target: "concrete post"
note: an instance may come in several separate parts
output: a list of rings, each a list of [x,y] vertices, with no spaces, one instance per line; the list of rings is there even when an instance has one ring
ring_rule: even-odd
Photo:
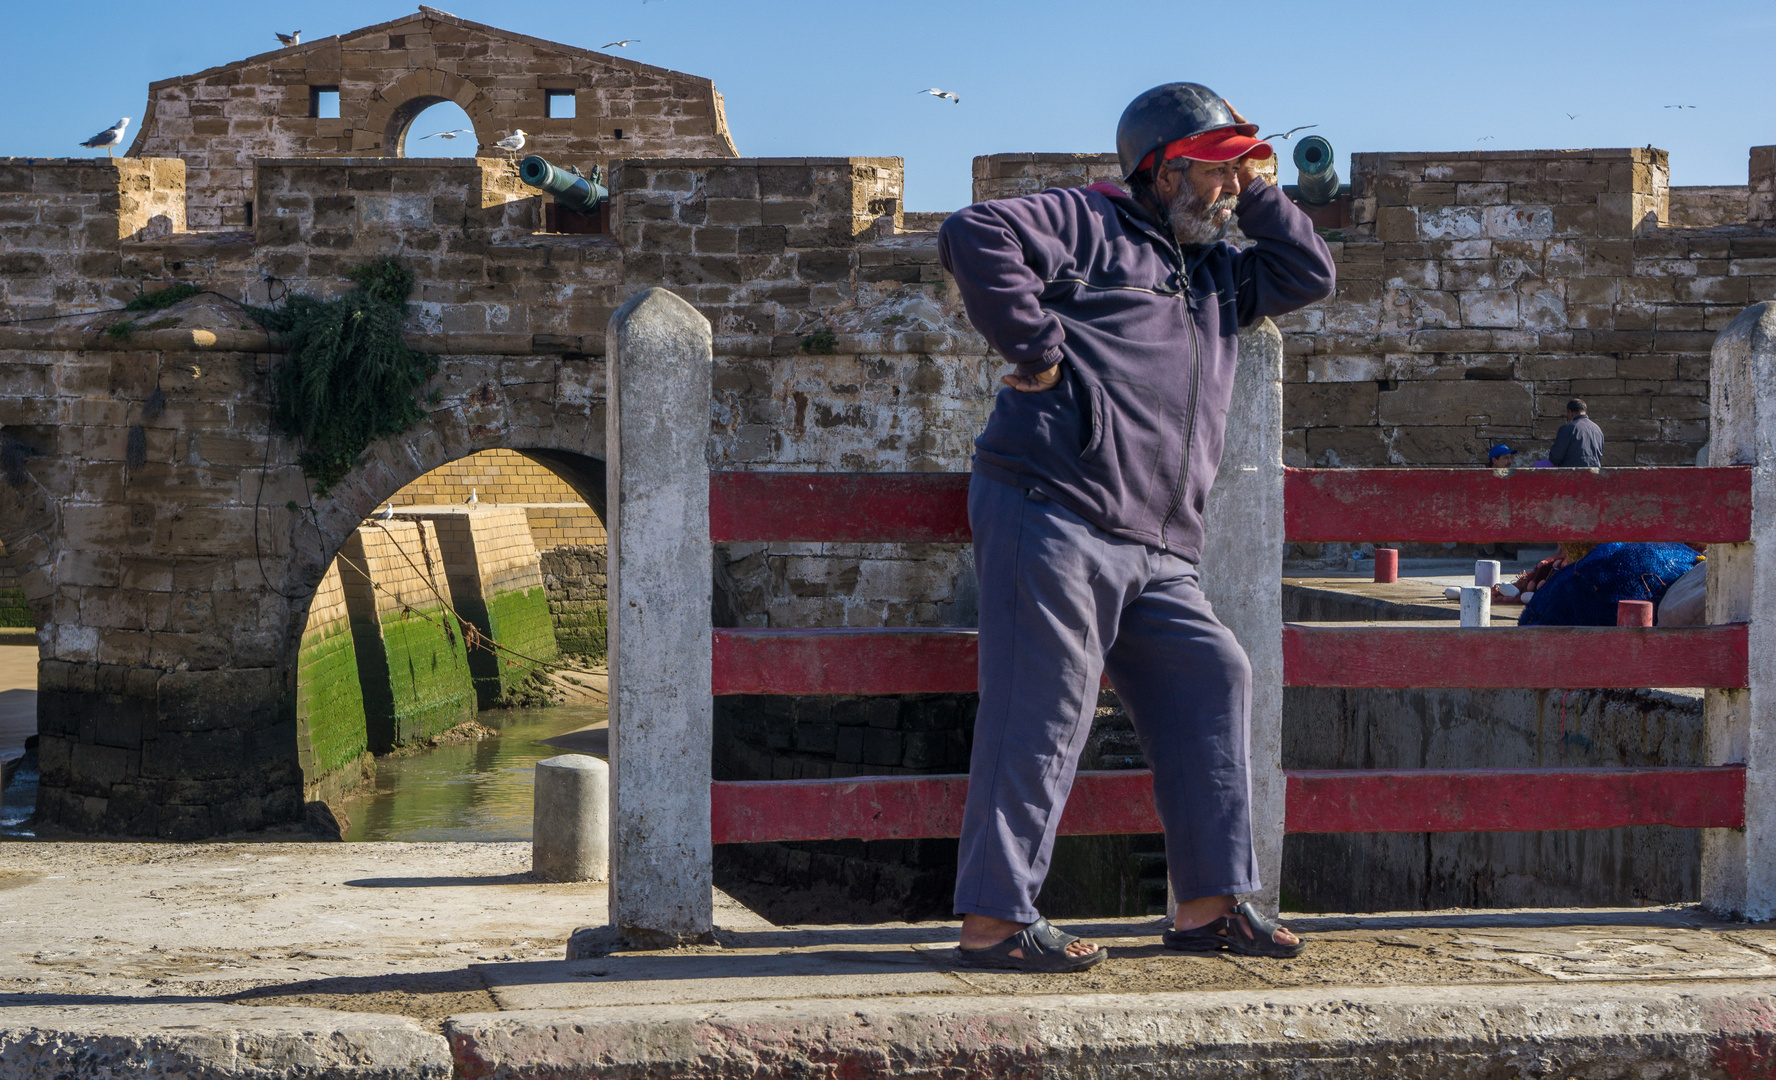
[[[1476,586],[1467,586],[1459,588],[1460,600],[1460,627],[1490,627],[1491,614],[1490,610],[1491,592],[1490,587]]]
[[[1262,911],[1276,912],[1282,860],[1285,791],[1281,760],[1283,679],[1281,582],[1283,550],[1282,336],[1271,321],[1264,319],[1242,329],[1232,403],[1226,421],[1226,440],[1218,476],[1206,502],[1202,586],[1218,617],[1235,635],[1247,653],[1252,669],[1250,753],[1253,830],[1263,889],[1251,898]]]
[[[1705,764],[1743,763],[1748,768],[1744,830],[1707,830],[1703,833],[1701,890],[1704,906],[1713,911],[1762,921],[1776,916],[1776,304],[1765,302],[1750,306],[1720,331],[1712,349],[1710,459],[1714,466],[1752,465],[1752,540],[1747,543],[1709,546],[1706,621],[1710,624],[1749,622],[1749,690],[1707,690],[1705,698]]]
[[[570,753],[537,762],[533,791],[533,874],[546,881],[605,881],[608,876],[610,828],[608,809],[609,793],[609,769],[605,762],[588,755]]]
[[[712,380],[712,336],[709,322],[672,292],[654,287],[629,300],[612,316],[607,333],[608,369],[607,423],[611,817],[610,922],[631,943],[657,945],[706,938],[713,929],[710,805],[712,738],[712,552],[708,528],[708,442]]]

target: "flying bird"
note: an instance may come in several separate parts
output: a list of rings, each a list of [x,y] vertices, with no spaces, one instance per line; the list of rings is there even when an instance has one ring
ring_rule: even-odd
[[[1566,113],[1570,121],[1571,120],[1575,120],[1582,114],[1576,114]]]
[[[522,150],[526,142],[526,133],[521,129],[515,129],[511,135],[494,143],[494,147],[507,151],[515,159],[518,152]]]
[[[929,88],[918,92],[924,94],[928,94],[941,99],[948,99],[958,104],[960,103],[960,99],[957,94],[937,88]]]
[[[472,129],[453,129],[449,131],[436,132],[422,137],[422,140],[437,137],[447,140],[453,140],[460,135],[469,134],[473,134]]]
[[[123,133],[130,122],[130,118],[124,116],[111,127],[102,131],[79,145],[89,148],[105,148],[109,157],[115,156],[111,150],[122,142]]]
[[[376,519],[385,521],[390,520],[394,517],[394,513],[391,502],[375,514]]]
[[[1663,108],[1670,109],[1694,109],[1698,106],[1690,105],[1667,105]]]
[[[1486,136],[1484,137],[1480,137],[1475,141],[1487,141],[1492,140],[1496,137],[1492,136]]]
[[[639,42],[642,39],[622,39],[622,40],[610,42],[603,46],[603,48],[624,48],[633,43]]]
[[[478,498],[477,489],[472,486],[470,495],[465,501],[466,505],[474,506],[478,504]]]
[[[1293,134],[1301,130],[1305,130],[1317,127],[1317,123],[1316,124],[1304,125],[1293,128],[1283,133],[1266,136],[1260,141],[1266,141],[1279,138],[1286,140],[1290,138]]]
[[[286,47],[292,46],[300,44],[302,30],[296,30],[289,34],[285,34],[281,32],[274,32],[281,44]]]

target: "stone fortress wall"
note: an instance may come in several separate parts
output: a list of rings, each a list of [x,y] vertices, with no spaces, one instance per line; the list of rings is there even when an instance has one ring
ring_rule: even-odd
[[[963,470],[1004,368],[969,326],[937,260],[937,215],[904,212],[899,158],[735,158],[719,138],[720,99],[699,79],[658,74],[689,97],[636,89],[641,73],[616,61],[583,77],[613,93],[579,98],[579,118],[615,126],[618,115],[667,117],[705,93],[707,134],[638,127],[663,142],[633,148],[561,136],[558,164],[611,164],[609,233],[550,233],[542,199],[499,157],[455,161],[388,156],[390,144],[247,143],[213,122],[167,156],[101,160],[0,159],[0,432],[10,442],[0,538],[41,633],[45,786],[68,791],[49,817],[73,825],[199,836],[291,816],[302,802],[293,746],[297,662],[309,595],[358,521],[423,473],[485,450],[528,455],[601,510],[605,323],[621,301],[656,284],[676,290],[712,321],[718,358],[708,457],[720,469]],[[1745,305],[1776,292],[1776,148],[1754,149],[1740,218],[1734,196],[1674,193],[1663,152],[1647,149],[1355,155],[1346,228],[1327,233],[1341,272],[1338,295],[1283,322],[1289,355],[1285,401],[1291,464],[1472,464],[1490,441],[1546,449],[1567,395],[1587,396],[1615,464],[1686,463],[1706,439],[1706,355],[1714,331]],[[410,340],[442,358],[421,429],[370,450],[362,467],[310,511],[291,443],[268,433],[268,381],[277,347],[233,302],[274,303],[292,292],[337,295],[351,266],[395,253],[419,275]],[[967,551],[939,545],[733,545],[717,552],[717,621],[740,626],[971,625],[975,612]],[[176,81],[191,100],[269,102],[310,77],[271,75],[338,48],[342,73],[409,32],[387,25]],[[1014,154],[976,161],[976,197],[1104,178],[1102,155]],[[457,62],[437,37],[362,78],[396,111],[439,96],[401,81]],[[522,126],[556,75],[536,69],[492,78],[456,67]],[[413,24],[517,54],[534,43],[424,9]],[[185,281],[215,292],[148,317],[114,311],[138,293]],[[604,572],[590,561],[562,567],[550,603],[568,603]],[[204,170],[231,160],[251,168],[223,184]],[[223,220],[235,191],[243,217]]]

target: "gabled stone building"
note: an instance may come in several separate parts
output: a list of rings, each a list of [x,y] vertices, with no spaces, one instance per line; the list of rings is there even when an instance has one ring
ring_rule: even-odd
[[[721,94],[706,79],[483,25],[422,5],[413,15],[150,84],[148,103],[129,157],[179,158],[186,162],[187,222],[191,229],[251,228],[254,159],[306,157],[406,157],[411,150],[408,128],[421,111],[440,102],[454,102],[470,115],[481,156],[501,156],[491,145],[519,128],[527,132],[527,152],[608,166],[610,159],[629,157],[734,157],[737,152],[727,130]],[[321,115],[333,98],[337,101],[336,117]]]

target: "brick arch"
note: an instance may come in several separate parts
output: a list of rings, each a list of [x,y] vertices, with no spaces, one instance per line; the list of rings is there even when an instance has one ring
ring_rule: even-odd
[[[503,136],[498,130],[492,100],[476,85],[456,75],[436,69],[422,69],[408,72],[373,97],[361,127],[385,156],[405,157],[405,138],[412,121],[426,108],[445,101],[457,104],[470,116],[478,142],[478,153],[489,153],[488,147]]]

